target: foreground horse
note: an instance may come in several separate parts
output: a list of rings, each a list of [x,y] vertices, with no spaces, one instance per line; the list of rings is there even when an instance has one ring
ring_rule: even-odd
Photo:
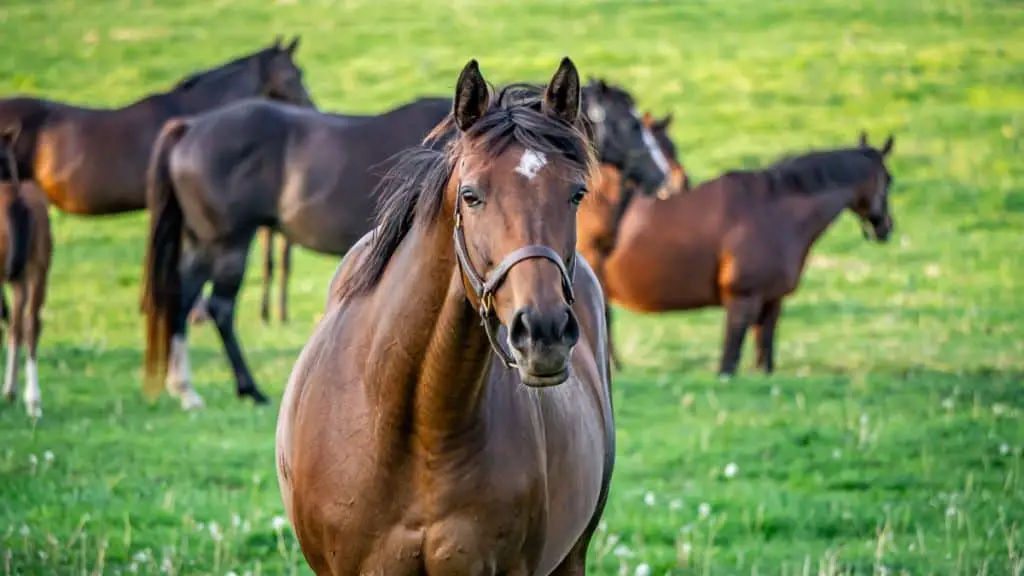
[[[591,150],[576,121],[581,89],[574,65],[566,58],[541,96],[538,90],[507,88],[492,99],[474,60],[465,67],[457,83],[453,119],[459,134],[444,154],[420,148],[406,153],[388,183],[379,227],[356,246],[340,264],[328,310],[297,361],[282,402],[277,431],[277,469],[285,507],[307,562],[320,575],[377,574],[479,574],[560,575],[584,573],[588,546],[604,508],[614,460],[614,436],[602,292],[589,266],[575,254],[575,210],[585,195]]]
[[[613,249],[605,256],[599,254],[591,261],[609,300],[637,312],[653,312],[696,309],[711,306],[725,306],[725,335],[719,373],[724,378],[736,372],[746,331],[753,326],[757,343],[757,366],[770,374],[774,368],[774,339],[783,299],[797,289],[810,248],[843,210],[848,208],[860,217],[865,239],[870,229],[877,241],[886,242],[893,224],[888,205],[888,192],[892,179],[884,161],[894,145],[891,135],[880,150],[869,146],[863,133],[858,147],[813,152],[783,160],[763,170],[729,172],[686,193],[663,200],[640,196],[633,199],[615,228]],[[593,225],[590,234],[609,234]],[[603,193],[615,193],[614,188],[602,187]]]
[[[646,193],[672,194],[680,191],[685,173],[675,156],[674,144],[667,137],[666,130],[671,118],[661,121],[645,120],[637,114],[634,97],[623,88],[596,78],[584,87],[582,105],[590,117],[587,128],[601,163],[614,168],[630,186]],[[349,198],[368,195],[378,182],[384,156],[374,151],[394,153],[399,143],[402,149],[410,145],[409,136],[426,132],[416,119],[403,118],[407,124],[397,123],[389,114],[379,117],[381,134],[370,134],[375,127],[369,124],[359,140],[364,150],[357,156],[368,165],[360,166],[357,161],[344,163],[349,172],[347,187]],[[267,228],[264,237],[263,287],[261,317],[265,323],[269,321],[269,296],[273,270],[273,228]],[[281,248],[279,313],[282,323],[287,319],[287,287],[290,271],[290,252],[293,241],[285,235]],[[358,222],[361,227],[349,229],[358,237],[368,231],[371,220],[363,209],[367,203],[358,201],[354,206],[345,205],[346,222]],[[431,99],[430,115],[442,108],[445,114],[451,109],[451,99]],[[242,133],[250,133],[245,127],[239,127]],[[374,168],[372,175],[366,172],[368,167]],[[196,314],[196,320],[204,319],[202,314]],[[198,305],[197,312],[206,307]]]
[[[20,352],[26,341],[28,346],[28,356],[26,360],[26,386],[24,394],[25,410],[31,418],[36,419],[42,416],[40,385],[38,381],[37,352],[42,325],[41,314],[45,300],[52,253],[52,240],[46,195],[33,182],[21,182],[13,158],[13,146],[19,137],[15,131],[5,133],[0,139],[0,146],[3,150],[5,174],[0,177],[0,210],[6,217],[0,220],[0,261],[4,262],[0,283],[10,285],[12,290],[12,306],[8,308],[6,299],[0,291],[0,313],[9,330],[6,369],[3,394],[7,400],[13,402],[17,393],[17,377]]]
[[[146,171],[152,146],[165,121],[174,116],[193,114],[244,98],[262,96],[309,105],[310,98],[303,84],[301,71],[292,60],[299,41],[295,39],[282,49],[279,39],[269,47],[216,68],[194,74],[178,82],[170,91],[153,95],[118,109],[83,108],[63,103],[28,97],[0,99],[0,129],[21,132],[13,151],[22,177],[36,181],[55,206],[65,212],[81,215],[107,215],[141,210],[146,207]]]

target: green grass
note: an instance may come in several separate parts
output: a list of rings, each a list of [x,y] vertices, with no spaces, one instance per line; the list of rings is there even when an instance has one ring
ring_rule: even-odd
[[[851,216],[843,216],[818,245],[799,294],[787,303],[780,328],[777,375],[769,379],[754,373],[749,351],[740,377],[725,385],[712,378],[721,342],[721,310],[649,317],[619,312],[616,332],[628,369],[615,378],[619,453],[611,500],[590,558],[596,574],[633,574],[645,562],[654,574],[1020,574],[1024,566],[1024,420],[1024,271],[1024,35],[1024,8],[1018,1],[958,0],[629,1],[219,0],[208,3],[7,0],[0,8],[0,93],[26,92],[93,105],[119,105],[271,40],[277,32],[303,34],[300,58],[316,101],[327,110],[374,112],[424,93],[449,94],[465,60],[476,56],[490,81],[547,80],[562,54],[570,54],[585,73],[623,83],[654,113],[675,112],[673,133],[688,169],[699,180],[811,146],[850,144],[865,127],[876,142],[895,132],[893,211],[899,228],[887,247],[864,243]],[[21,405],[0,407],[0,570],[4,574],[158,573],[164,563],[176,574],[309,573],[287,528],[276,531],[273,518],[283,514],[272,461],[276,408],[258,409],[234,400],[231,375],[212,327],[192,332],[193,371],[208,407],[200,414],[184,414],[166,397],[152,407],[140,397],[141,335],[137,288],[147,220],[141,215],[87,220],[53,213],[57,246],[41,352],[44,417],[33,427]],[[276,399],[316,318],[337,259],[300,253],[294,268],[291,325],[263,327],[258,318],[257,266],[251,267],[239,318],[242,342],[258,380]]]

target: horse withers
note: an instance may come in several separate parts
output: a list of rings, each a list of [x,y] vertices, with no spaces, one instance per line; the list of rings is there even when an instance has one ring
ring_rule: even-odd
[[[0,176],[0,212],[6,216],[0,219],[0,259],[4,264],[2,270],[2,284],[10,285],[13,298],[9,307],[4,295],[0,292],[0,315],[8,330],[8,344],[3,394],[7,400],[12,402],[16,399],[19,356],[23,347],[27,344],[25,401],[25,409],[30,418],[37,419],[42,416],[42,403],[38,375],[37,350],[42,327],[41,315],[45,300],[53,247],[46,195],[34,182],[20,180],[13,150],[18,138],[16,129],[0,133],[0,153],[3,157],[0,168],[5,173]]]
[[[894,146],[891,135],[879,149],[869,145],[863,132],[858,146],[815,151],[781,160],[765,169],[728,172],[691,190],[664,200],[639,195],[632,199],[614,230],[615,243],[609,254],[596,256],[593,263],[609,301],[637,312],[660,312],[723,306],[726,310],[724,343],[718,372],[723,378],[735,374],[746,332],[753,326],[757,345],[757,366],[770,374],[774,369],[774,341],[784,298],[797,290],[809,251],[818,238],[846,208],[858,215],[865,236],[886,242],[893,225],[887,198],[892,177],[884,162]],[[592,235],[609,234],[597,224],[587,228]],[[602,186],[601,193],[614,194],[616,189]]]
[[[285,507],[305,557],[316,574],[583,574],[589,544],[605,505],[615,457],[603,294],[591,269],[575,252],[576,206],[585,198],[594,158],[579,121],[580,85],[575,66],[565,58],[546,89],[506,87],[493,96],[473,60],[460,73],[451,120],[456,136],[443,153],[420,146],[405,152],[385,185],[378,227],[342,260],[328,308],[295,365],[282,402],[277,431],[277,469]]]

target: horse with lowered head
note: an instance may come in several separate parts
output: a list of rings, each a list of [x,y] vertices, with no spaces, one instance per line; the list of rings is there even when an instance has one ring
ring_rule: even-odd
[[[458,133],[442,153],[422,146],[405,152],[386,182],[377,229],[362,239],[340,263],[327,311],[296,363],[281,405],[277,434],[277,469],[284,504],[305,557],[316,574],[584,574],[587,550],[605,506],[614,460],[614,438],[603,296],[593,272],[575,250],[576,208],[585,197],[595,160],[580,121],[580,81],[574,64],[566,57],[545,89],[508,86],[493,96],[473,60],[459,76],[451,121]]]

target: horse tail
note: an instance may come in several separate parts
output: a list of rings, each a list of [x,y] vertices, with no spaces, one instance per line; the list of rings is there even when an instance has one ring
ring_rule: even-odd
[[[175,118],[165,123],[152,151],[147,176],[147,206],[150,213],[150,230],[143,273],[141,309],[146,316],[147,337],[145,358],[146,391],[158,391],[163,377],[166,373],[174,324],[180,309],[181,281],[179,267],[182,246],[183,214],[175,192],[170,169],[170,154],[187,131],[188,125],[185,119]]]
[[[21,279],[29,257],[32,223],[30,207],[20,191],[20,182],[14,148],[15,143],[20,132],[20,126],[14,126],[5,130],[4,139],[4,154],[6,158],[6,166],[9,185],[5,187],[5,193],[10,195],[7,204],[7,230],[9,237],[7,260],[5,264],[5,278],[10,281]]]

